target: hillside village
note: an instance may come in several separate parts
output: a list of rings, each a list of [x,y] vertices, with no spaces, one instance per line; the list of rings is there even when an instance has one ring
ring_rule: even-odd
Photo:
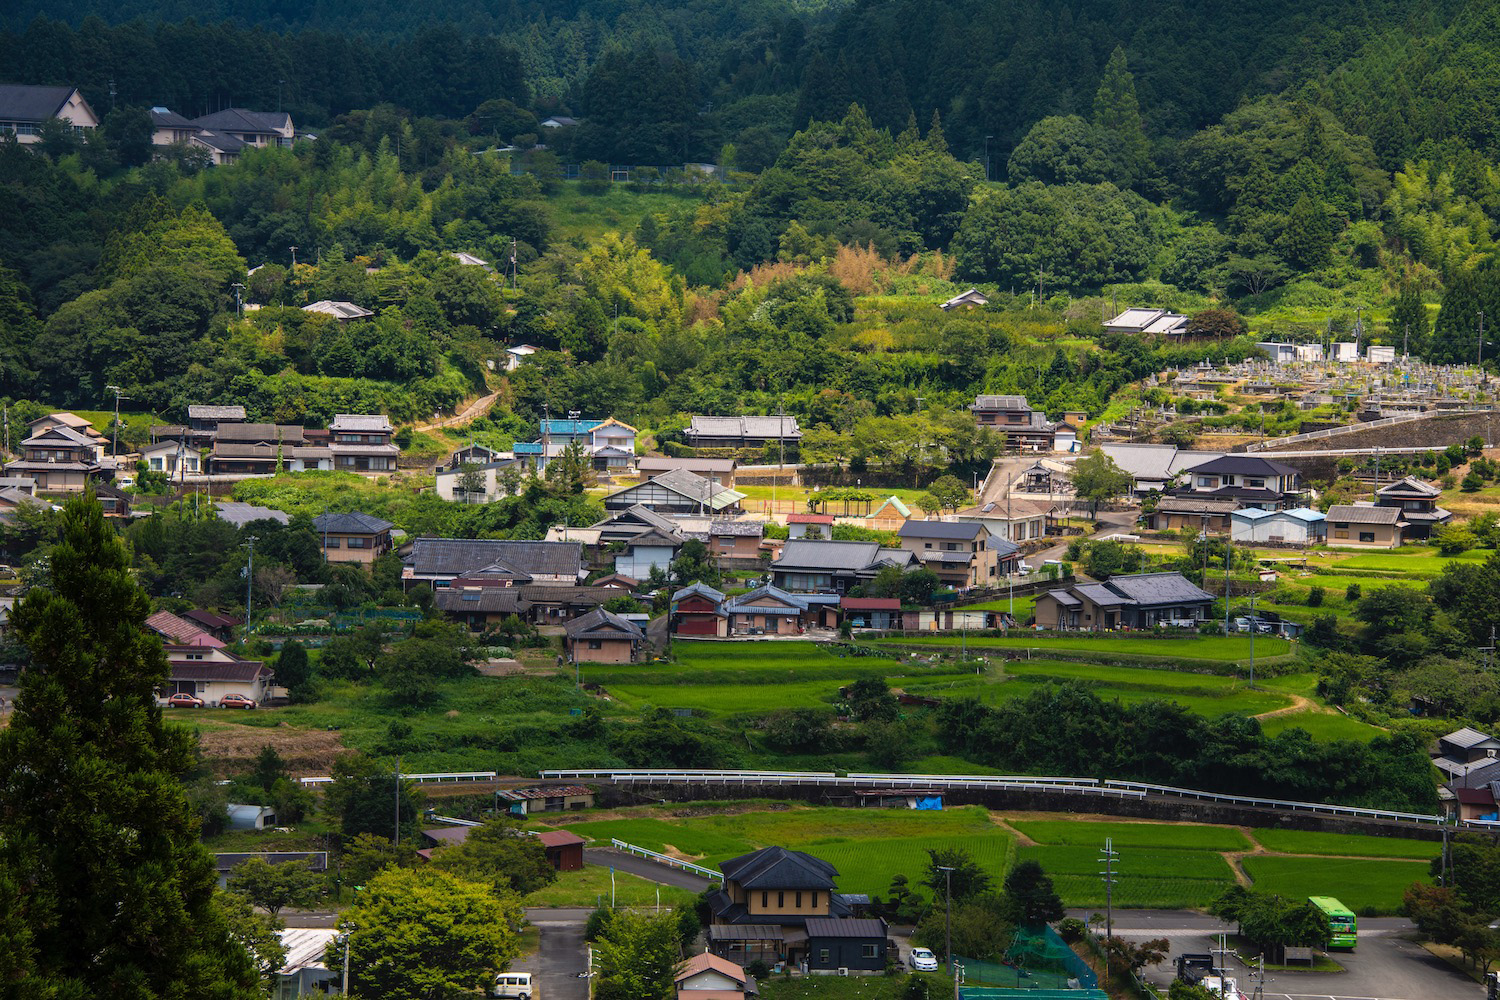
[[[706,8],[690,1],[497,12],[465,0],[446,12],[245,9],[176,22],[156,3],[22,2],[0,22],[0,979],[22,997],[143,996],[758,1000],[1053,1000],[1420,1000],[1500,994],[1500,440],[1496,440],[1500,198],[1493,94],[1454,81],[1483,77],[1495,19],[1462,0],[1421,11],[1271,8],[1254,47],[1233,2],[1147,12],[1030,0],[1005,13],[963,0]],[[1181,53],[1223,52],[1218,77],[1126,40],[1160,32],[1174,23]]]

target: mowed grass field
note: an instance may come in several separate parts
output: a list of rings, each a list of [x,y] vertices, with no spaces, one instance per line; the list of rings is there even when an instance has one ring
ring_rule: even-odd
[[[1333,857],[1308,858],[1256,855],[1243,858],[1242,866],[1252,880],[1255,888],[1279,893],[1295,898],[1316,895],[1334,896],[1355,912],[1393,913],[1400,907],[1403,893],[1415,881],[1431,883],[1427,862],[1394,860],[1367,860]]]
[[[839,871],[837,882],[842,891],[884,895],[897,873],[917,881],[930,860],[927,851],[953,846],[964,850],[998,882],[1010,868],[1014,852],[1014,836],[991,821],[986,811],[978,807],[962,807],[939,812],[826,808],[802,808],[671,819],[645,817],[568,823],[567,830],[598,840],[617,839],[652,850],[680,855],[711,868],[728,858],[766,846],[782,846],[807,852],[832,863]]]

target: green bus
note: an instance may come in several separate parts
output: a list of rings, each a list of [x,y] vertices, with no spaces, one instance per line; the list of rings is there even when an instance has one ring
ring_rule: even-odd
[[[1357,943],[1356,915],[1335,898],[1326,896],[1311,896],[1308,901],[1322,913],[1328,921],[1331,934],[1330,947],[1355,949]]]

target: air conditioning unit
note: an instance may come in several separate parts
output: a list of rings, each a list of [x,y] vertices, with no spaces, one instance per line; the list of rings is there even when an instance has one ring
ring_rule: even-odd
[[[837,970],[837,975],[847,977],[849,974],[849,967],[839,967]]]

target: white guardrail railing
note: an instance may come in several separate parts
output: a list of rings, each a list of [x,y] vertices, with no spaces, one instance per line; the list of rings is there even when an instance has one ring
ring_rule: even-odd
[[[660,853],[613,838],[610,843],[615,849],[643,857],[654,862],[693,873],[717,881],[723,882],[723,876],[721,872]]]
[[[410,774],[403,773],[399,776],[404,780],[419,784],[431,784],[492,781],[497,779],[499,772],[491,771],[473,772],[414,773]],[[330,776],[313,776],[298,779],[299,783],[309,786],[327,784],[335,780]]]
[[[545,770],[540,773],[543,779],[570,780],[593,778],[620,784],[666,783],[783,784],[872,788],[927,788],[961,790],[1040,790],[1141,799],[1148,795],[1169,796],[1259,808],[1436,825],[1453,822],[1438,815],[1299,801],[1240,796],[1145,783],[1087,778],[1015,775],[1001,776],[909,774],[849,772],[843,775],[833,772],[661,769],[599,769],[591,770]],[[1459,821],[1456,826],[1477,829],[1500,829],[1498,821]]]

